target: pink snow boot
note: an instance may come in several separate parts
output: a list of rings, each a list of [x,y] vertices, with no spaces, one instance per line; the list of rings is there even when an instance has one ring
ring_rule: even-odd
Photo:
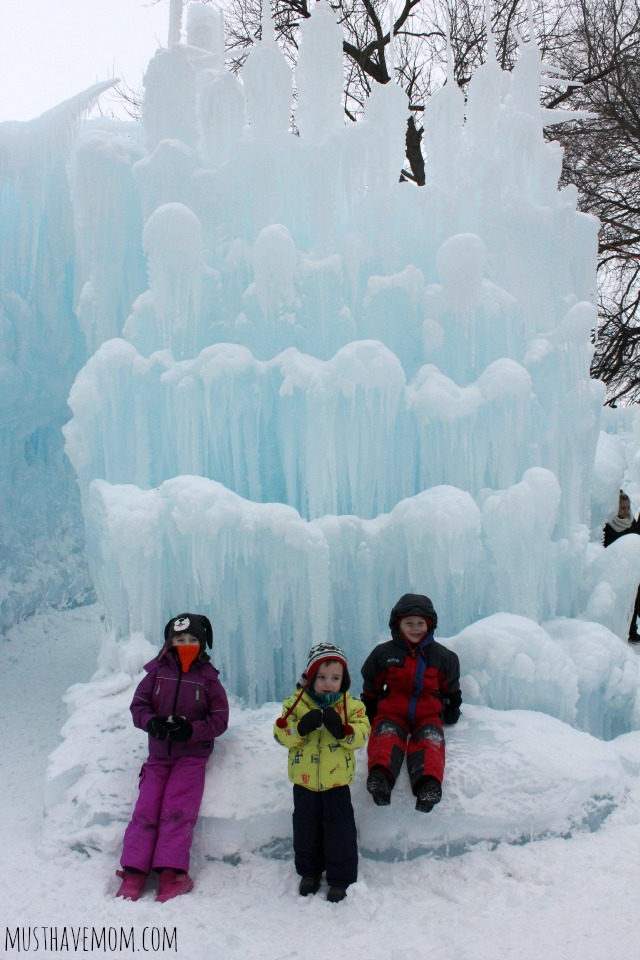
[[[187,873],[174,870],[169,868],[160,870],[159,875],[159,881],[158,894],[156,898],[156,902],[165,902],[179,895],[188,893],[193,889],[194,885],[193,881]]]
[[[133,901],[137,901],[141,897],[145,883],[147,879],[147,874],[126,868],[116,871],[116,875],[122,879],[121,884],[115,896]]]

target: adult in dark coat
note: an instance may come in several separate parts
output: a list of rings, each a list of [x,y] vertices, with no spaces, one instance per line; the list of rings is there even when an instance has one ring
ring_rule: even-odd
[[[630,534],[640,534],[640,518],[634,518],[632,514],[630,499],[624,491],[620,490],[619,497],[618,513],[603,528],[603,544],[607,547],[621,537]],[[636,597],[632,620],[630,625],[628,638],[630,643],[640,643],[640,638],[638,631],[638,618],[640,618],[640,585]]]

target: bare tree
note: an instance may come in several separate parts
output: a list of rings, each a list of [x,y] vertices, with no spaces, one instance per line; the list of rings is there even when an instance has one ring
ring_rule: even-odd
[[[564,179],[578,186],[580,208],[597,216],[601,223],[599,246],[599,330],[594,332],[595,352],[591,373],[608,384],[608,403],[640,402],[640,9],[636,0],[580,0],[575,5],[575,42],[565,55],[564,64],[574,78],[583,82],[582,88],[569,88],[562,96],[549,100],[552,106],[564,100],[568,105],[597,112],[597,119],[564,125],[555,135],[565,148]]]

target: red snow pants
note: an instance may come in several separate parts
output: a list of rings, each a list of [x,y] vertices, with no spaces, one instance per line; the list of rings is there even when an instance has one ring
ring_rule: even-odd
[[[400,772],[405,755],[407,759],[407,769],[414,794],[418,783],[425,776],[433,776],[442,784],[445,766],[445,740],[442,725],[438,722],[422,722],[410,727],[408,720],[378,714],[374,719],[368,744],[368,765],[369,773],[375,767],[383,767],[395,783]]]

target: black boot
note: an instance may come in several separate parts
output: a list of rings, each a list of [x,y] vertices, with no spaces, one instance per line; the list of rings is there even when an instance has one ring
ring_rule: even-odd
[[[430,812],[436,804],[440,802],[442,795],[442,790],[439,781],[434,776],[424,776],[418,783],[415,791],[416,799],[416,804],[415,809],[421,812]]]
[[[320,877],[315,875],[313,876],[308,876],[300,878],[299,891],[300,896],[308,896],[317,893],[320,885]]]
[[[347,895],[345,889],[341,887],[334,886],[330,886],[327,895],[327,901],[334,903],[338,903],[345,899]]]
[[[373,799],[375,804],[380,806],[389,805],[392,787],[390,780],[385,775],[380,769],[374,769],[367,778],[366,787]]]

